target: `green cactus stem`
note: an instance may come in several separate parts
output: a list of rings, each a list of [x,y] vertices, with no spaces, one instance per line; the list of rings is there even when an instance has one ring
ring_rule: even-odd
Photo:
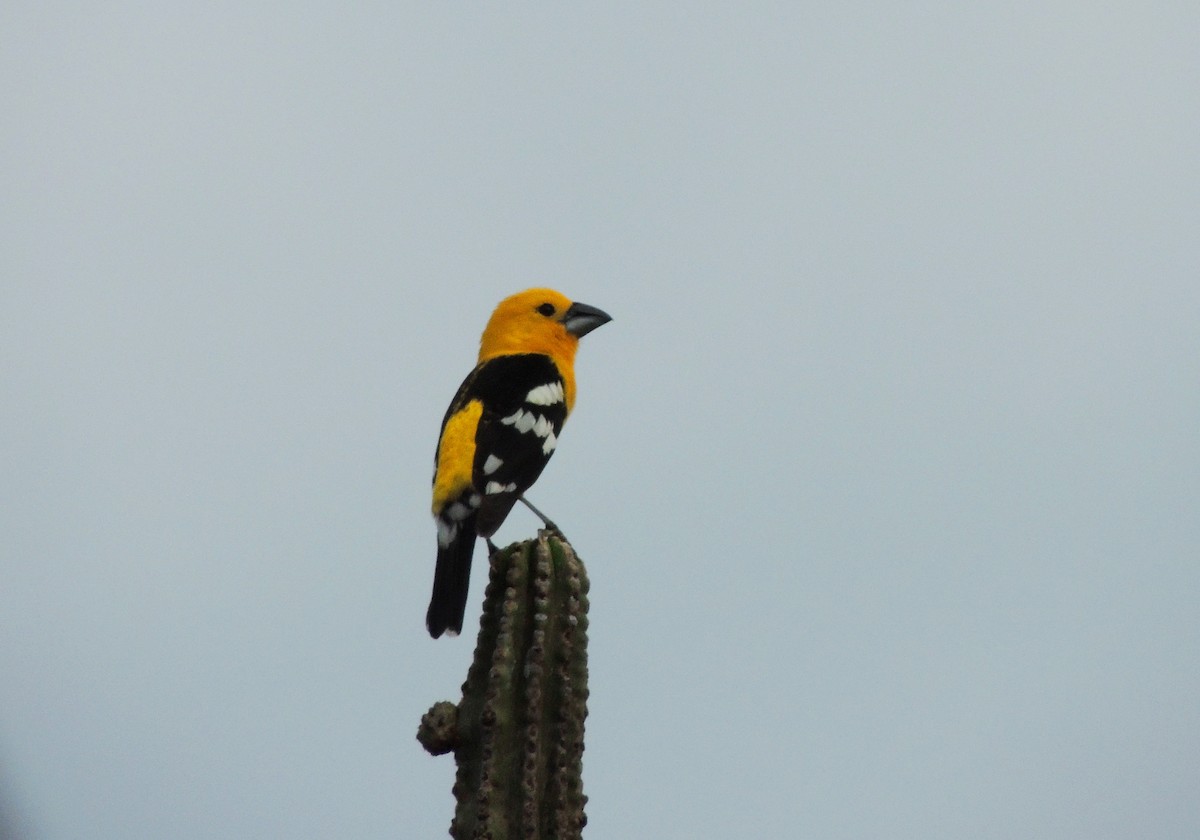
[[[455,840],[567,840],[580,837],[586,821],[581,773],[587,695],[587,576],[583,564],[560,533],[542,530],[536,539],[512,545],[493,554],[474,660],[457,706],[445,701],[434,705],[422,720],[417,738],[431,755],[454,751],[458,772],[453,791],[458,805],[450,833]]]

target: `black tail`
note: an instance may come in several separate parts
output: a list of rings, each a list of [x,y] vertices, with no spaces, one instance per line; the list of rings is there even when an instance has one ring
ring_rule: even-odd
[[[432,637],[437,638],[447,631],[454,636],[461,632],[468,598],[471,563],[476,539],[475,516],[460,523],[457,534],[447,547],[443,548],[439,545],[431,599],[427,613],[426,624]]]

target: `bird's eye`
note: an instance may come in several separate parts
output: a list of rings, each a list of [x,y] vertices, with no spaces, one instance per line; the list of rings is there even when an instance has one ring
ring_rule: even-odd
[[[537,312],[548,317],[554,315],[556,310],[553,304],[546,302],[537,307]]]

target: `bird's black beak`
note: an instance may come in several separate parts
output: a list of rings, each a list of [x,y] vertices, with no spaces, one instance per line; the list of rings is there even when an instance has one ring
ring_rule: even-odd
[[[612,320],[611,316],[599,309],[582,303],[576,302],[571,305],[563,315],[562,322],[567,332],[577,337],[581,337]]]

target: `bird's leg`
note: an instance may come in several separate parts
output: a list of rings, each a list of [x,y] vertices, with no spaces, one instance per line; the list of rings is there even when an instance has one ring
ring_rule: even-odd
[[[489,553],[489,558],[501,550],[491,541],[490,537],[485,539]]]
[[[555,533],[565,542],[566,538],[561,529],[555,523],[550,520],[522,495],[518,495],[518,499],[534,513],[543,522],[547,529]]]

